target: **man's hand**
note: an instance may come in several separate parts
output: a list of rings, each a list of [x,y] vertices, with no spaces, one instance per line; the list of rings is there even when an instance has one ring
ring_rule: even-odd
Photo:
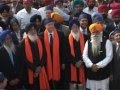
[[[34,76],[35,78],[38,77],[38,76],[40,72],[42,67],[40,66],[38,66],[35,71]]]
[[[62,64],[61,68],[63,69],[61,70],[65,70],[65,64]]]
[[[14,86],[18,84],[20,80],[16,78],[16,79],[11,80],[9,83],[11,86]]]
[[[42,67],[40,66],[38,66],[35,71],[36,72],[40,72]]]
[[[78,69],[81,65],[82,67],[82,61],[80,59],[79,61],[75,63],[75,65]]]
[[[7,79],[3,79],[5,80],[2,82],[0,82],[0,90],[5,88],[7,85]]]
[[[113,74],[110,74],[110,81],[114,80],[113,79]]]
[[[93,72],[97,72],[99,69],[97,65],[95,64],[93,64],[91,68]]]

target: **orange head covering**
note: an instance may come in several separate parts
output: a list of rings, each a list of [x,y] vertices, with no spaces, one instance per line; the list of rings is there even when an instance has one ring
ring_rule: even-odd
[[[103,30],[103,26],[101,24],[97,23],[94,23],[89,26],[89,30],[91,33],[95,31],[102,32]]]
[[[59,23],[62,23],[64,20],[62,16],[56,12],[52,12],[54,13],[51,13],[51,18]]]

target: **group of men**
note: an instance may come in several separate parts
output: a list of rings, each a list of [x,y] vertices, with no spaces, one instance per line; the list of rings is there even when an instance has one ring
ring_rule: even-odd
[[[50,5],[42,7],[38,10],[32,7],[32,0],[23,0],[23,9],[17,12],[17,14],[10,13],[10,7],[3,3],[0,4],[0,12],[1,16],[0,27],[4,30],[1,30],[0,35],[0,41],[1,45],[0,50],[0,89],[16,90],[20,89],[31,90],[110,90],[120,90],[120,70],[119,72],[120,66],[120,28],[120,8],[119,10],[120,3],[114,3],[110,4],[111,10],[110,16],[112,20],[107,17],[108,8],[106,4],[99,5],[98,7],[95,7],[95,0],[87,0],[83,2],[82,0],[74,0],[70,3],[73,3],[73,13],[68,11],[68,8],[63,10],[62,4],[62,0],[55,1],[55,7]],[[83,11],[84,3],[86,2],[88,6]],[[12,8],[13,12],[16,8]]]

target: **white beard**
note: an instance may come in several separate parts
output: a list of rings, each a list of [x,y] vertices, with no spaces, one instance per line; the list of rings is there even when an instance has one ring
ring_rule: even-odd
[[[28,35],[29,39],[33,42],[36,42],[38,37],[36,33],[35,35]]]
[[[80,34],[78,30],[78,32],[73,32],[71,29],[71,33],[74,39],[78,42],[80,38]]]
[[[9,44],[9,46],[4,44],[4,45],[7,49],[8,51],[12,51],[14,54],[16,50],[15,47],[15,46],[12,42],[10,46]]]
[[[97,35],[99,36],[91,36],[92,49],[92,52],[94,56],[98,55],[101,48],[101,36]]]

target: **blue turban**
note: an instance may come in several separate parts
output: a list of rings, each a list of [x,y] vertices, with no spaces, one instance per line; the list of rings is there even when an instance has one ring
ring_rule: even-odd
[[[78,20],[79,19],[74,19],[70,21],[69,26],[70,31],[73,25],[73,24],[77,24],[75,25],[80,26],[80,24]]]
[[[95,22],[102,22],[103,20],[103,18],[101,14],[100,13],[96,13],[96,12],[92,14],[92,21]]]
[[[80,20],[84,18],[88,19],[88,18],[87,14],[80,14],[79,19]]]
[[[0,13],[4,13],[3,12],[5,9],[8,13],[10,9],[10,8],[7,4],[3,3],[0,3]]]
[[[5,30],[1,32],[0,35],[0,42],[3,43],[6,37],[6,36],[11,34],[11,31],[9,30]]]
[[[45,18],[44,21],[44,25],[46,25],[51,22],[53,22],[55,21],[51,18]]]

